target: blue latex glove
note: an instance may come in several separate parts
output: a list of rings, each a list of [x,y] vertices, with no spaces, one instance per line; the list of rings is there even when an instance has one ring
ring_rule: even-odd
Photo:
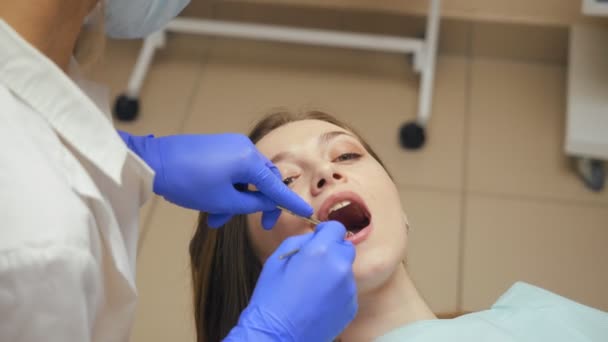
[[[263,211],[262,224],[267,229],[274,226],[281,212],[275,207],[279,205],[306,217],[312,216],[313,208],[283,184],[279,170],[264,156],[260,153],[247,136],[237,134],[197,135],[178,135],[156,138],[152,136],[135,136],[119,131],[121,137],[133,152],[142,158],[156,173],[154,180],[154,192],[167,200],[180,206],[209,213],[208,224],[212,227],[223,226],[234,214],[246,214]],[[236,184],[253,184],[259,191],[236,190]]]
[[[339,335],[354,318],[357,310],[357,293],[352,267],[355,257],[355,249],[351,242],[344,240],[346,230],[340,222],[328,221],[318,225],[314,233],[289,238],[283,242],[270,258],[266,261],[248,307],[242,313],[237,324],[224,341],[295,341],[314,342],[330,341]],[[296,248],[302,248],[298,253],[285,260],[280,260],[279,256]]]

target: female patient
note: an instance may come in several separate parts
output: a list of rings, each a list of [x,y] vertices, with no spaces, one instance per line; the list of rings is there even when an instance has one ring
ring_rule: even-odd
[[[275,163],[280,170],[286,184],[312,205],[318,219],[341,221],[348,230],[347,238],[356,246],[357,255],[353,268],[358,288],[359,311],[356,317],[338,338],[343,341],[368,341],[378,338],[387,341],[487,340],[498,341],[601,341],[608,341],[608,315],[523,283],[518,283],[507,292],[492,309],[450,320],[438,320],[415,288],[405,266],[409,226],[395,185],[379,158],[354,130],[329,115],[319,112],[309,112],[302,115],[276,113],[261,120],[249,135],[260,151]],[[194,297],[194,309],[198,341],[214,342],[221,340],[238,321],[240,313],[247,305],[264,262],[283,241],[291,236],[313,232],[314,226],[288,214],[282,214],[273,230],[266,230],[259,224],[260,218],[257,214],[235,217],[220,230],[208,229],[206,215],[201,212],[197,230],[190,244]]]

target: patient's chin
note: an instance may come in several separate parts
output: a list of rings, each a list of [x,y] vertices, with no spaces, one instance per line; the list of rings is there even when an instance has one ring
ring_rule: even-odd
[[[402,265],[398,255],[393,256],[381,249],[374,251],[369,251],[363,255],[357,257],[353,266],[353,270],[359,295],[363,295],[367,293],[372,292],[380,288],[390,279],[392,274]]]

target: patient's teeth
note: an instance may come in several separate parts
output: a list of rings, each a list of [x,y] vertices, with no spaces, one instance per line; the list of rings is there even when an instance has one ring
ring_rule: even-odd
[[[347,238],[351,237],[355,235],[353,232],[349,231],[346,233],[346,238]]]
[[[342,201],[335,204],[330,208],[329,213],[331,213],[337,210],[347,206],[351,204],[351,201],[345,200],[346,201]]]

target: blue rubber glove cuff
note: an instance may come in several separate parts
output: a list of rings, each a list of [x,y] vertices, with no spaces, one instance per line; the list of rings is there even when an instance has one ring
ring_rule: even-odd
[[[155,171],[153,190],[157,195],[162,195],[163,182],[160,181],[163,179],[163,172],[162,168],[161,155],[159,152],[158,145],[154,143],[155,136],[151,134],[144,136],[136,136],[126,132],[118,130],[120,136],[128,147],[143,160],[151,168]]]

